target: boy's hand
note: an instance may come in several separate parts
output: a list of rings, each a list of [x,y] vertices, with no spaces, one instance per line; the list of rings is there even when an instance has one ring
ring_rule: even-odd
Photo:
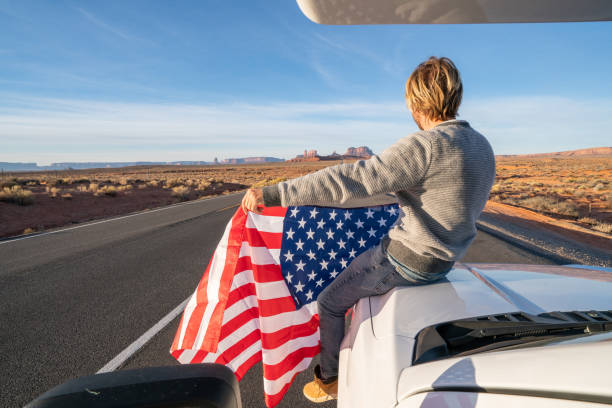
[[[249,211],[259,214],[263,212],[258,208],[264,206],[263,195],[262,189],[258,188],[253,188],[249,189],[243,198],[241,205],[242,210],[246,213]]]

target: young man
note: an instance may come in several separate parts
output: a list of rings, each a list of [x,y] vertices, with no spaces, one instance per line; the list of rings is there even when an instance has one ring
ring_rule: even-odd
[[[444,277],[456,261],[461,258],[476,234],[475,223],[487,200],[495,175],[494,154],[488,141],[465,121],[455,119],[462,97],[462,84],[458,70],[449,58],[431,58],[419,65],[410,76],[405,87],[406,103],[420,131],[401,139],[380,154],[369,159],[326,168],[305,176],[260,189],[249,189],[242,202],[242,210],[259,212],[258,205],[275,206],[319,205],[327,206],[386,193],[395,193],[401,210],[398,220],[378,246],[361,253],[317,298],[320,325],[321,347],[320,366],[315,367],[315,379],[304,387],[305,396],[316,403],[336,398],[339,348],[343,337],[345,312],[361,298],[384,293],[397,286],[429,283]]]

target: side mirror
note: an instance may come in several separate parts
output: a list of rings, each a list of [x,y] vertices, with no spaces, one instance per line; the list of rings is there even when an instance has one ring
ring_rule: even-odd
[[[240,392],[236,378],[231,370],[223,365],[213,364],[194,364],[118,371],[82,377],[68,381],[50,390],[28,404],[25,408],[70,408],[74,407],[127,408],[145,407],[149,408],[176,407],[227,408],[241,408]]]

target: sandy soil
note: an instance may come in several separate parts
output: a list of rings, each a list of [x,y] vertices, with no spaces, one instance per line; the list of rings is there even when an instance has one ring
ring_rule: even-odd
[[[551,231],[578,242],[594,247],[609,251],[612,250],[612,235],[585,228],[573,222],[566,220],[553,218],[524,208],[520,208],[496,202],[489,201],[486,206],[483,212],[493,217],[503,223],[517,224],[529,229],[542,229]]]

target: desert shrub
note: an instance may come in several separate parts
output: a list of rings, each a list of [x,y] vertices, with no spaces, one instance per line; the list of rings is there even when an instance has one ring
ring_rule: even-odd
[[[95,194],[96,194],[99,188],[99,184],[97,183],[90,183],[89,187],[89,191]]]
[[[586,194],[587,193],[583,190],[575,190],[573,194],[574,197],[581,198],[585,196]]]
[[[117,196],[118,191],[116,187],[112,186],[103,186],[98,188],[94,194],[94,195],[99,196],[103,195],[113,197]]]
[[[197,190],[202,191],[206,190],[210,185],[210,182],[204,181],[200,181],[196,188]]]
[[[587,224],[592,225],[598,224],[596,223],[599,222],[595,219],[590,217],[582,217],[577,220],[578,222]]]
[[[521,205],[535,210],[542,211],[551,211],[557,205],[557,201],[547,197],[538,196],[538,197],[529,198],[521,201],[520,203]]]
[[[562,201],[557,205],[556,210],[557,213],[570,216],[574,216],[574,217],[579,215],[579,210],[578,206],[574,203],[570,201]]]
[[[606,233],[611,234],[612,232],[612,224],[606,223],[598,223],[598,224],[593,226],[592,228],[595,230]]]
[[[73,198],[72,197],[71,193],[66,193],[61,195],[61,198],[69,200]]]
[[[251,187],[257,188],[276,184],[282,182],[286,180],[287,179],[283,177],[280,177],[276,178],[268,178],[265,180],[261,180],[253,184]]]
[[[181,185],[183,184],[181,180],[177,178],[173,179],[169,179],[165,181],[165,186],[168,188],[183,186]]]
[[[125,177],[121,177],[119,181],[119,184],[123,186],[130,184],[131,180],[129,178]]]
[[[76,187],[79,192],[87,192],[88,190],[88,186],[84,185],[80,185]]]
[[[152,180],[148,182],[147,183],[146,185],[150,187],[157,187],[159,184],[160,183],[156,180]]]
[[[143,189],[147,188],[147,184],[139,184],[138,187],[138,189]]]
[[[500,184],[494,184],[491,189],[491,193],[497,193],[504,190]]]
[[[172,196],[176,197],[177,198],[181,201],[185,201],[189,199],[189,194],[191,190],[188,187],[184,186],[177,186],[173,188],[172,189]]]
[[[54,198],[58,196],[58,194],[60,191],[60,189],[56,187],[46,186],[46,192],[49,193],[49,196]]]
[[[118,187],[117,186],[117,191],[122,191],[120,192],[127,191],[133,189],[133,186],[129,184],[125,185],[122,185]]]
[[[33,203],[32,191],[22,189],[19,185],[15,185],[11,187],[4,187],[0,192],[0,201],[11,203],[23,206],[30,205]]]
[[[25,228],[23,232],[24,235],[30,234],[36,232],[33,228],[27,227],[29,228]]]
[[[604,190],[606,187],[603,183],[599,183],[593,187],[593,190],[598,191]]]

